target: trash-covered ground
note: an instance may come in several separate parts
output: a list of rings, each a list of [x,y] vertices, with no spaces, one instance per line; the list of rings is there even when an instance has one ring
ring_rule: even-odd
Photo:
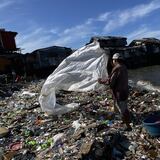
[[[133,130],[129,132],[125,132],[122,130],[124,126],[118,114],[114,114],[112,97],[109,89],[96,92],[79,93],[75,92],[59,91],[57,94],[57,103],[64,104],[71,102],[75,102],[80,104],[80,107],[74,111],[58,117],[45,115],[41,110],[38,100],[41,88],[45,80],[40,80],[34,82],[10,85],[9,84],[1,85],[0,116],[1,116],[0,123],[0,159],[9,160],[32,160],[36,159],[41,160],[70,160],[74,159],[93,160],[113,160],[124,159],[128,160],[135,159],[152,159],[160,159],[160,138],[150,136],[147,131],[143,128],[142,123],[143,119],[150,114],[159,112],[160,108],[160,93],[143,90],[139,90],[135,88],[130,88],[129,107],[133,114],[133,123],[132,124]],[[9,91],[6,87],[10,88]]]

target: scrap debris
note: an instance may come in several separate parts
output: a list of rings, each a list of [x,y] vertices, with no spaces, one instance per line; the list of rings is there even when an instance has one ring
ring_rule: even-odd
[[[109,89],[101,91],[96,91],[81,93],[64,91],[60,91],[56,94],[58,104],[64,104],[71,102],[79,103],[80,107],[73,111],[60,116],[46,116],[41,110],[38,100],[41,88],[45,80],[38,80],[40,81],[28,82],[23,85],[15,86],[16,90],[12,91],[12,95],[2,95],[1,91],[0,112],[1,117],[0,124],[0,159],[9,160],[30,160],[39,159],[58,160],[62,159],[67,160],[71,159],[92,160],[102,160],[109,159],[107,160],[134,159],[160,159],[160,138],[151,136],[143,126],[143,120],[150,114],[159,114],[160,104],[160,95],[156,92],[144,90],[140,90],[136,88],[130,87],[129,108],[133,113],[133,124],[132,122],[133,131],[127,132],[122,131],[123,126],[120,116],[113,112],[113,100]],[[1,88],[2,91],[3,86]]]

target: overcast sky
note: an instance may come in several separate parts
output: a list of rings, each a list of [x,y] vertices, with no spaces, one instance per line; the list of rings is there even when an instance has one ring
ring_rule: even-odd
[[[56,45],[74,48],[78,48],[83,46],[89,41],[91,37],[97,35],[124,36],[128,38],[128,42],[134,39],[138,38],[151,37],[160,38],[160,0],[91,0],[0,0],[0,28],[4,28],[9,31],[14,31],[18,32],[16,39],[17,47],[22,48],[22,53],[31,52],[39,48],[47,47],[51,46]]]

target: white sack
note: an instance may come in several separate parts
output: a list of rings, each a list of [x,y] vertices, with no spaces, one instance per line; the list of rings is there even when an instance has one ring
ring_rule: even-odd
[[[55,97],[56,90],[61,90],[85,92],[86,91],[96,90],[103,86],[99,84],[98,85],[97,79],[101,77],[101,78],[105,78],[109,75],[107,75],[107,70],[106,65],[107,67],[108,58],[104,52],[104,50],[100,48],[99,43],[94,42],[81,48],[76,51],[64,60],[61,63],[56,69],[47,79],[42,88],[41,93],[39,100],[42,110],[47,113],[56,115],[63,114],[74,109],[74,108],[78,106],[78,104],[70,104],[63,106],[56,104],[56,95]]]

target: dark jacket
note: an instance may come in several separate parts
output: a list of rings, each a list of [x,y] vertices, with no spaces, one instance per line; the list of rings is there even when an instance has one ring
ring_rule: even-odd
[[[124,64],[120,64],[118,63],[112,70],[111,75],[110,73],[109,80],[110,88],[112,89],[113,95],[116,100],[122,101],[127,100],[129,92],[128,83],[128,74],[126,66]]]

